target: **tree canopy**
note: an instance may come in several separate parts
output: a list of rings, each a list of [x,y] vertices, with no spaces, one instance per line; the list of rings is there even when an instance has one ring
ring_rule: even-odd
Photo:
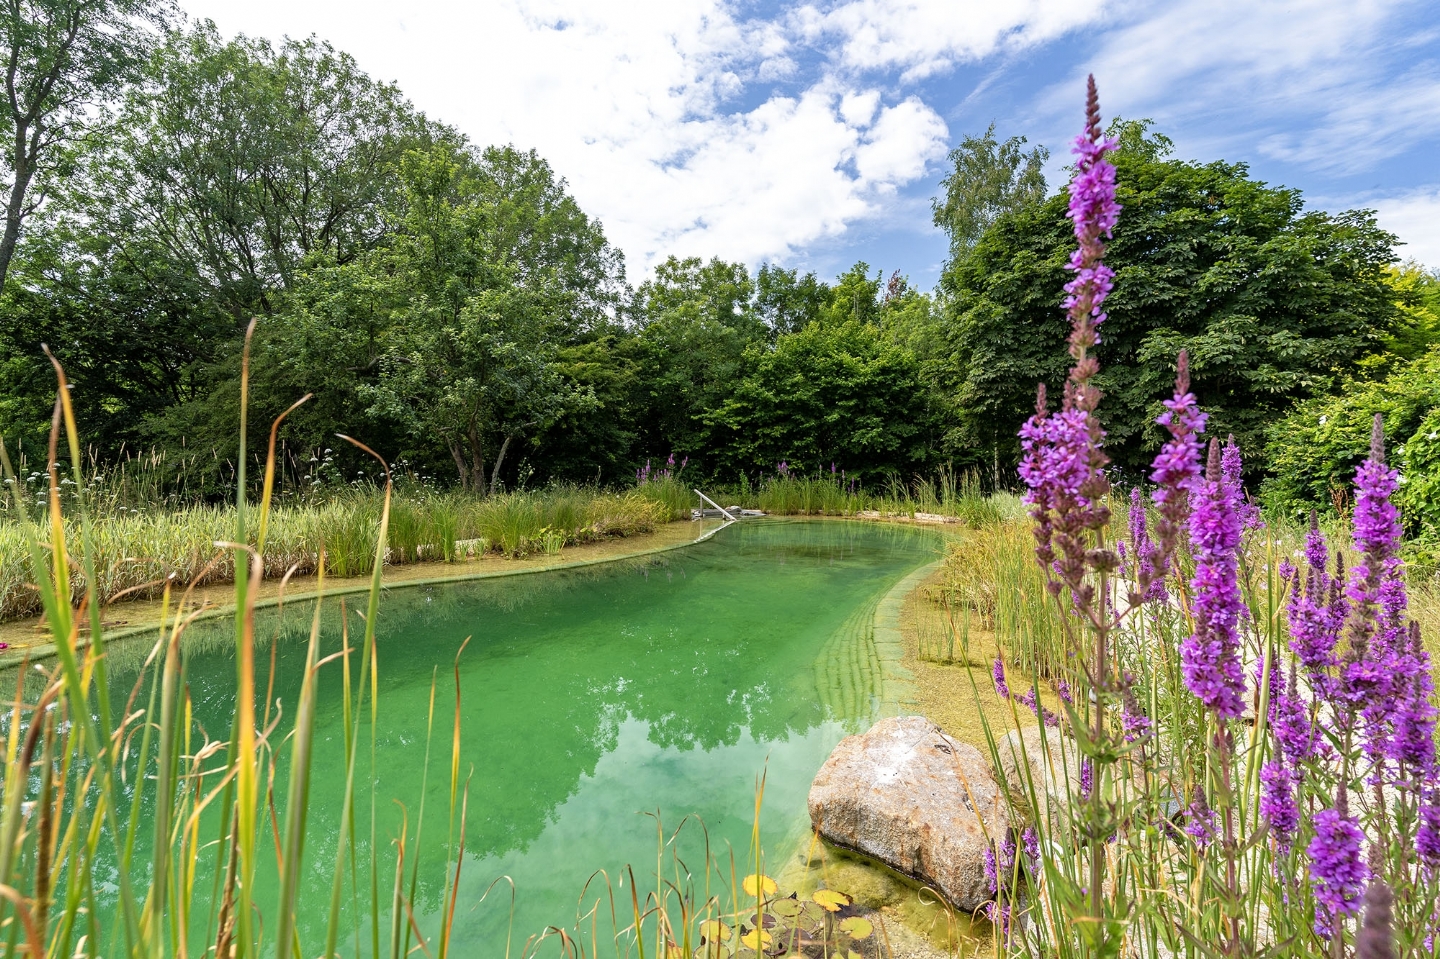
[[[1166,146],[1132,127],[1120,129],[1122,148],[1114,155],[1122,213],[1105,260],[1117,273],[1098,347],[1110,453],[1117,466],[1138,476],[1161,439],[1153,422],[1172,386],[1177,352],[1189,350],[1193,388],[1211,415],[1212,433],[1234,434],[1247,451],[1262,450],[1266,427],[1298,401],[1324,393],[1396,325],[1395,299],[1385,273],[1394,240],[1365,211],[1331,215],[1305,209],[1299,192],[1254,181],[1243,163],[1192,163],[1166,158]],[[958,449],[996,449],[1013,458],[1017,425],[1033,409],[1036,385],[1044,381],[1055,396],[1064,379],[1066,322],[1060,303],[1072,238],[1064,193],[999,217],[965,257],[952,260],[942,280],[956,420],[950,443]]]
[[[1063,291],[1073,241],[1064,191],[1046,196],[1046,148],[988,131],[958,143],[932,212],[951,243],[938,290],[918,290],[902,270],[859,262],[831,278],[791,265],[670,256],[632,287],[619,252],[544,158],[520,145],[474,145],[323,41],[225,38],[207,21],[171,30],[161,0],[25,0],[0,27],[12,48],[11,132],[32,131],[7,163],[39,185],[24,193],[8,279],[0,288],[0,434],[43,449],[55,392],[44,343],[64,362],[95,458],[147,447],[174,453],[190,489],[218,490],[233,468],[242,335],[253,318],[250,448],[261,449],[268,422],[308,392],[281,434],[291,475],[328,449],[343,472],[372,468],[332,439],[341,430],[422,473],[481,493],[528,479],[623,483],[647,460],[687,459],[698,480],[835,467],[852,477],[907,476],[945,463],[990,469],[1012,460],[1039,381],[1055,389],[1065,377]],[[1234,433],[1263,473],[1260,445],[1278,420],[1317,440],[1303,451],[1273,439],[1268,466],[1295,474],[1271,496],[1314,502],[1353,455],[1312,428],[1339,392],[1411,397],[1396,429],[1416,431],[1430,414],[1420,385],[1440,339],[1440,282],[1417,265],[1391,265],[1393,239],[1365,213],[1308,212],[1298,192],[1255,181],[1244,164],[1182,162],[1149,121],[1115,122],[1121,219],[1106,260],[1118,271],[1099,348],[1111,454],[1120,470],[1137,478],[1160,436],[1153,424],[1183,347],[1215,433]],[[28,121],[19,106],[36,78],[53,75],[64,89]]]

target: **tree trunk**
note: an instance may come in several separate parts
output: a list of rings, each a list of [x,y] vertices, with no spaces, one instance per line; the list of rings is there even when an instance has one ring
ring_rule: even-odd
[[[507,450],[510,443],[513,438],[513,434],[507,434],[498,453],[490,479],[489,490],[489,494],[493,496],[497,492],[498,476]]]
[[[468,429],[468,435],[470,450],[470,487],[473,492],[484,495],[486,491],[483,445],[476,425],[472,419]]]
[[[6,205],[4,233],[0,237],[0,290],[3,290],[9,266],[18,242],[26,194],[35,169],[34,150],[27,148],[27,127],[22,123],[17,123],[15,134],[14,152],[11,159],[15,177]]]
[[[471,484],[468,464],[465,459],[464,452],[460,445],[454,442],[447,444],[457,467],[461,488],[469,488]]]

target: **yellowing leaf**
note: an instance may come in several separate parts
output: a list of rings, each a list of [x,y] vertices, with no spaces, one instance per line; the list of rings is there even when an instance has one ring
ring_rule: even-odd
[[[731,928],[721,921],[712,919],[701,923],[699,929],[700,934],[706,942],[728,942],[733,934]]]
[[[864,957],[859,953],[853,950],[847,950],[845,957],[845,959],[864,959]]]
[[[845,894],[834,890],[822,889],[815,892],[812,899],[823,908],[832,913],[851,903],[851,898]]]
[[[684,959],[685,954],[678,944],[671,942],[667,944],[666,955],[666,959]]]
[[[758,952],[763,948],[769,948],[773,943],[772,935],[764,930],[753,929],[741,936],[741,943],[752,950]]]
[[[778,887],[774,880],[767,876],[752,874],[744,878],[742,885],[746,894],[753,897],[759,895],[769,896],[773,895],[778,891]]]
[[[868,919],[858,916],[852,916],[840,922],[839,927],[841,931],[847,934],[854,940],[862,940],[869,937],[874,932],[873,925]]]

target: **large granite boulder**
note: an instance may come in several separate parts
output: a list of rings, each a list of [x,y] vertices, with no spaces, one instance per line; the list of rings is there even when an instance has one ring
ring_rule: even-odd
[[[1010,824],[1006,802],[979,750],[948,737],[935,723],[921,717],[886,718],[862,735],[848,737],[838,745],[815,778],[809,794],[809,812],[814,829],[830,842],[865,854],[936,889],[958,909],[971,913],[992,897],[984,872],[984,854],[990,838],[1001,838]]]

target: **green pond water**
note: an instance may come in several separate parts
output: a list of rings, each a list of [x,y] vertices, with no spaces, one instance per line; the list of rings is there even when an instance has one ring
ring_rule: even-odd
[[[415,918],[428,934],[437,928],[446,875],[451,722],[454,712],[454,661],[463,640],[472,637],[460,660],[461,779],[469,779],[469,800],[453,955],[502,956],[510,933],[515,949],[547,926],[573,927],[600,887],[581,902],[582,887],[596,870],[607,869],[626,925],[631,891],[621,868],[631,863],[640,891],[655,889],[657,825],[645,812],[658,813],[668,834],[687,816],[704,822],[712,856],[728,879],[731,848],[737,875],[746,875],[757,779],[765,772],[762,845],[772,866],[807,834],[805,801],[810,781],[836,742],[877,717],[879,681],[870,632],[877,601],[906,574],[937,557],[939,537],[913,528],[837,522],[747,521],[697,545],[640,559],[569,570],[387,591],[378,620],[379,720],[362,722],[357,815],[365,847],[373,834],[382,856],[381,899],[389,900],[396,838],[407,815],[413,865],[415,820],[425,801]],[[308,955],[323,941],[344,783],[341,663],[321,670],[299,930]],[[234,709],[234,663],[226,621],[193,627],[186,668],[197,721],[214,738],[227,737]],[[294,603],[259,616],[256,635],[274,638],[274,692],[288,718],[298,695],[313,605]],[[673,850],[695,871],[703,873],[704,834],[691,823]],[[324,603],[323,652],[340,649],[340,603]],[[262,863],[254,900],[269,912],[275,896],[274,865]],[[479,902],[487,887],[504,875],[515,885],[513,926],[508,886]],[[271,656],[268,644],[257,652],[258,688],[265,690]],[[428,773],[427,723],[433,676],[438,684]],[[129,693],[137,674],[112,673],[112,689]],[[283,816],[286,745],[274,794]],[[363,630],[354,596],[348,604],[352,637]],[[361,876],[361,902],[369,902],[369,878]],[[258,848],[273,851],[268,826]],[[346,923],[356,925],[348,889]]]

